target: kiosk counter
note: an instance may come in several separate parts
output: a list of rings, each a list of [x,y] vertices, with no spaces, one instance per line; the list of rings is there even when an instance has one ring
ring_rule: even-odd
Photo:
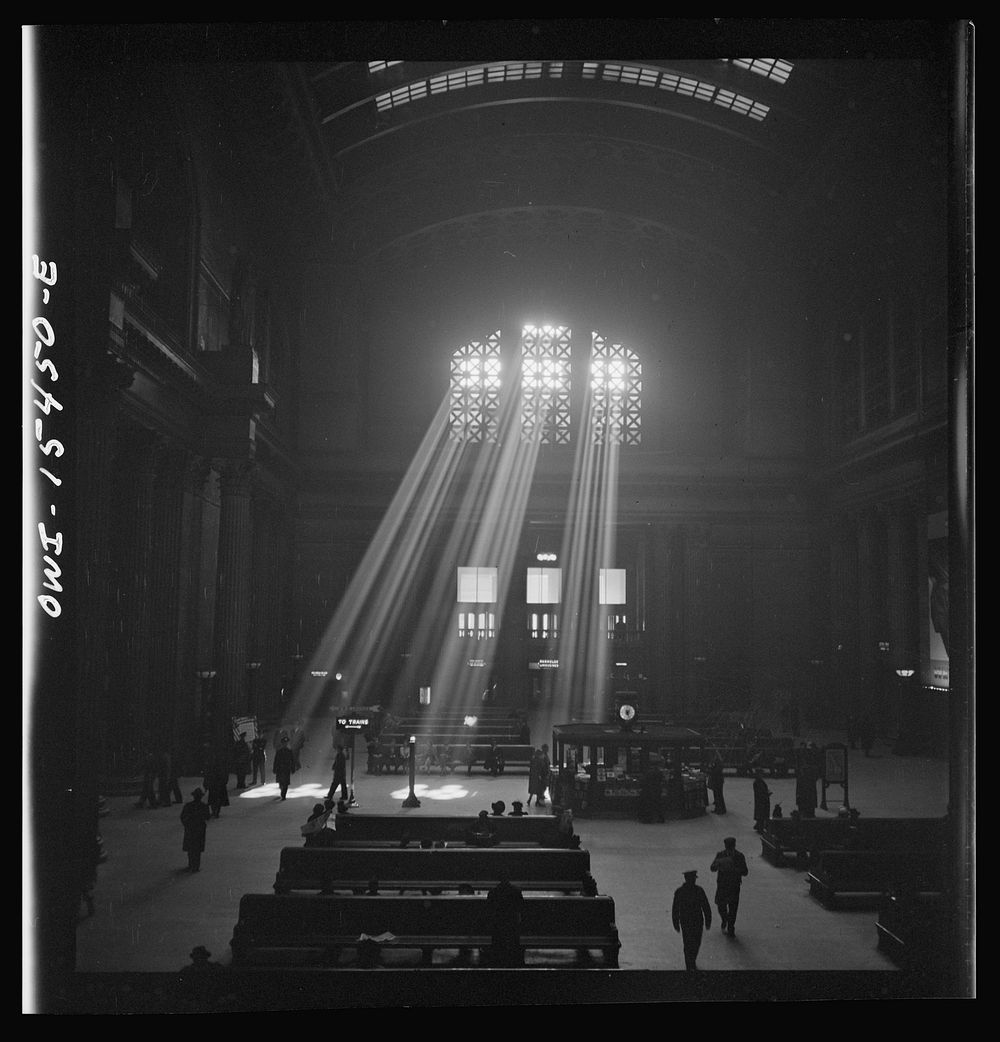
[[[708,803],[707,777],[700,769],[704,756],[704,738],[694,729],[660,724],[650,724],[632,729],[597,723],[573,723],[553,727],[553,760],[551,786],[554,801],[580,817],[631,817],[654,821],[669,818],[689,818],[704,814]]]

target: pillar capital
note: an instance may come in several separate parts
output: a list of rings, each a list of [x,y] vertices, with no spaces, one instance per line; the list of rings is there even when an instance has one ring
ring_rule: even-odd
[[[220,490],[223,497],[232,497],[249,498],[253,493],[258,480],[258,467],[254,460],[242,460],[224,459],[215,461],[215,468],[219,472],[220,484]]]

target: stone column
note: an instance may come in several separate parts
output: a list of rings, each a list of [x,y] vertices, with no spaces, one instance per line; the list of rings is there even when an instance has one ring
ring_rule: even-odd
[[[180,637],[174,681],[176,697],[175,724],[175,748],[181,768],[196,773],[205,766],[201,763],[202,745],[208,736],[202,730],[201,699],[205,682],[197,676],[197,671],[213,669],[212,657],[200,662],[198,655],[203,600],[201,583],[203,512],[206,481],[211,471],[211,461],[202,457],[189,458],[183,477],[178,583],[178,613],[177,630]]]
[[[116,459],[115,526],[115,560],[118,566],[113,595],[110,638],[112,661],[109,716],[110,768],[119,776],[132,777],[139,768],[149,740],[147,715],[149,672],[149,612],[148,591],[151,536],[150,523],[153,464],[162,443],[151,432],[127,426],[119,432],[119,453]]]
[[[189,459],[184,452],[166,445],[155,462],[152,485],[149,597],[150,662],[148,716],[151,730],[157,736],[159,749],[173,748],[176,740],[177,704],[176,676],[180,641],[178,612],[181,563],[181,536],[184,478]]]
[[[224,460],[219,465],[221,500],[215,634],[216,664],[215,706],[212,716],[213,745],[217,753],[228,750],[231,739],[230,717],[242,714],[250,620],[250,574],[252,551],[252,522],[251,499],[255,464],[246,460]]]
[[[858,560],[856,520],[853,516],[844,516],[834,522],[832,530],[830,572],[830,625],[831,639],[830,670],[831,690],[834,702],[833,712],[838,724],[845,721],[847,714],[853,711],[855,702],[860,700],[856,689],[858,682]]]
[[[133,372],[106,353],[77,369],[78,424],[77,429],[77,480],[81,493],[77,500],[77,595],[78,639],[77,703],[75,729],[79,762],[91,765],[89,786],[94,789],[94,832],[96,828],[96,794],[105,791],[108,772],[109,688],[111,666],[109,659],[109,622],[115,566],[112,554],[118,550],[118,539],[113,537],[116,525],[115,464],[118,449],[116,416],[120,392],[132,384]]]
[[[701,715],[708,710],[708,677],[713,667],[712,650],[707,645],[707,622],[706,618],[709,528],[706,524],[684,525],[684,560],[683,567],[685,600],[685,669],[687,698],[686,703],[676,707],[683,715]]]

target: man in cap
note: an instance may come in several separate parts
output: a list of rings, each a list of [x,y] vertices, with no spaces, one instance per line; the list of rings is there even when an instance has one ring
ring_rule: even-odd
[[[724,841],[724,849],[718,852],[710,866],[710,870],[717,873],[717,888],[715,898],[720,917],[720,928],[732,938],[735,934],[734,927],[739,904],[740,893],[742,878],[748,875],[748,868],[744,854],[736,849],[736,841],[734,837],[726,837]]]
[[[700,947],[703,929],[708,930],[711,925],[711,910],[705,891],[696,883],[697,873],[694,869],[684,872],[684,884],[675,891],[672,907],[672,921],[674,929],[682,934],[686,970],[697,970],[696,959]]]

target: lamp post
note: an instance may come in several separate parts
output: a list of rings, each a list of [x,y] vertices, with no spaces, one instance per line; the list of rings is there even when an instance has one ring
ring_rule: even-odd
[[[415,778],[416,760],[415,756],[416,736],[412,734],[409,738],[409,793],[402,803],[402,808],[412,808],[421,806],[420,802],[415,793]]]

